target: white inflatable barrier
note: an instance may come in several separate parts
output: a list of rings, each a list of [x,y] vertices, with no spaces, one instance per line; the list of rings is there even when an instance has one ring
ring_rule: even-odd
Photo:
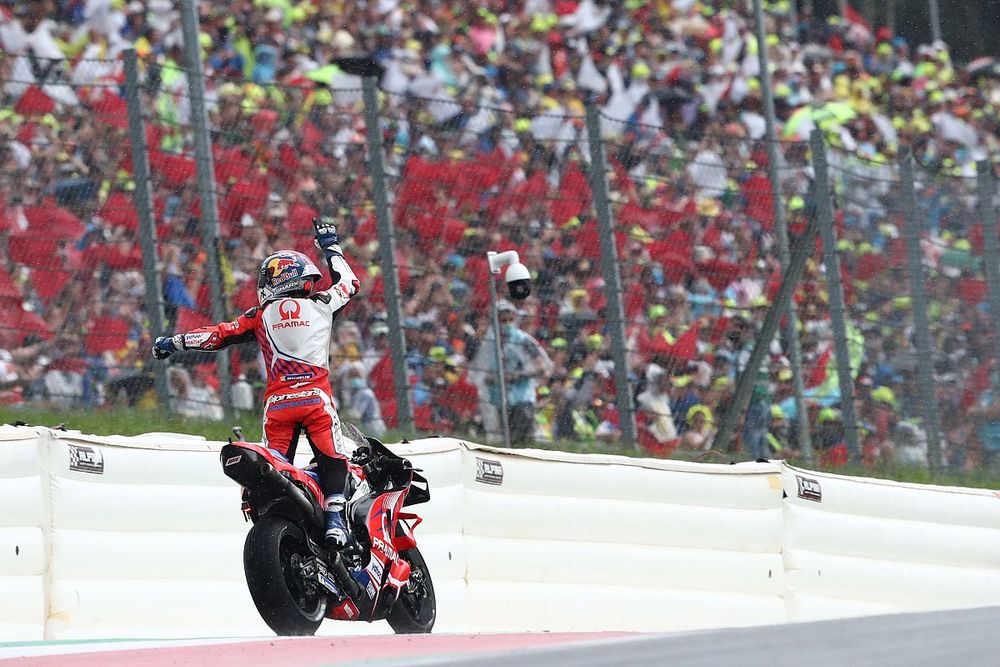
[[[730,625],[782,622],[781,490],[775,465],[728,466],[646,461],[614,456],[578,456],[545,452],[506,453],[470,447],[465,458],[466,494],[464,534],[468,563],[468,624],[482,630],[542,629],[555,631],[680,629],[716,626],[722,609]]]
[[[995,605],[1000,603],[1000,494],[987,490],[896,483],[891,481],[846,477],[801,470],[785,465],[782,476],[786,496],[784,557],[787,586],[786,597],[788,620],[807,620],[868,614]]]
[[[432,573],[438,600],[438,631],[613,630],[664,631],[773,623],[895,611],[984,605],[1000,602],[1000,498],[988,491],[909,485],[815,473],[776,464],[717,465],[521,450],[496,450],[443,437],[392,446],[423,470],[431,485],[432,502],[413,508],[425,519],[415,533]],[[238,486],[223,475],[218,460],[219,443],[173,434],[102,438],[33,427],[0,427],[0,620],[0,641],[125,637],[265,636],[271,634],[254,609],[243,577],[242,552],[248,525],[241,516]],[[321,634],[385,633],[388,625],[328,622],[321,626]]]
[[[43,636],[46,623],[46,569],[48,561],[44,534],[50,522],[48,483],[45,463],[39,459],[39,436],[33,429],[0,426],[0,601],[0,637],[9,640],[37,639]]]

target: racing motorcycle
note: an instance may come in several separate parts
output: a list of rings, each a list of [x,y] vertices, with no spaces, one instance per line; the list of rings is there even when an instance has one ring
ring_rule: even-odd
[[[324,548],[325,520],[323,510],[324,496],[313,464],[302,469],[292,465],[295,444],[286,456],[263,446],[245,442],[238,429],[234,429],[238,439],[222,447],[221,458],[224,473],[243,487],[242,512],[253,524],[244,546],[244,568],[250,594],[263,620],[277,635],[313,635],[325,618],[348,621],[386,620],[396,633],[430,633],[436,619],[436,600],[429,570],[417,546],[413,532],[422,519],[403,508],[430,500],[428,482],[408,460],[394,454],[377,439],[363,436],[352,425],[343,424],[358,446],[349,463],[346,516],[348,525],[359,546],[356,550],[330,551]]]

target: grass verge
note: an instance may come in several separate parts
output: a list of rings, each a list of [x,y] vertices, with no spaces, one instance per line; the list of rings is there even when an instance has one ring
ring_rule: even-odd
[[[89,411],[66,411],[29,408],[19,409],[0,407],[0,423],[25,422],[29,424],[53,427],[63,425],[67,428],[97,435],[136,435],[148,432],[170,432],[200,435],[209,440],[224,441],[232,435],[230,427],[239,424],[248,440],[258,442],[261,436],[260,418],[255,414],[246,415],[232,423],[184,418],[159,411],[115,409],[97,409]],[[933,473],[928,469],[885,465],[873,467],[853,466],[834,468],[807,466],[802,461],[790,460],[790,464],[810,469],[846,475],[869,477],[905,482],[994,489],[1000,489],[1000,471],[985,469],[963,471],[949,470]],[[534,448],[581,453],[619,454],[629,456],[641,456],[642,452],[622,449],[600,443],[536,443]],[[714,463],[745,460],[738,455],[725,454],[704,459]],[[383,439],[387,442],[398,442],[406,437],[403,432],[389,432]],[[695,453],[676,452],[675,459],[692,459]],[[476,441],[476,436],[454,435]]]

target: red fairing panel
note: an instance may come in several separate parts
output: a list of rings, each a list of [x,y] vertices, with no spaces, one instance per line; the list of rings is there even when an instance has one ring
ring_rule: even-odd
[[[416,547],[417,545],[413,532],[417,525],[422,522],[421,518],[414,514],[402,513],[397,514],[397,526],[396,535],[393,541],[393,545],[397,552],[402,552]],[[403,520],[410,520],[415,521],[411,527],[407,525]]]
[[[343,603],[338,606],[330,608],[325,617],[337,620],[350,621],[359,620],[360,613],[357,607],[349,597]]]

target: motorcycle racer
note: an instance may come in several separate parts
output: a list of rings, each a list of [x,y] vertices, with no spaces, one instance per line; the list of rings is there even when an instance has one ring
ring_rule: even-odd
[[[325,495],[326,529],[326,547],[341,550],[356,543],[347,529],[344,514],[347,459],[339,417],[334,406],[329,378],[329,349],[334,319],[361,287],[358,279],[343,255],[337,230],[332,221],[326,217],[313,220],[316,231],[315,245],[323,252],[333,283],[329,291],[315,292],[315,286],[322,276],[319,270],[305,254],[290,250],[282,250],[267,256],[259,269],[257,287],[259,305],[249,309],[233,321],[157,338],[153,344],[152,356],[161,361],[180,350],[218,351],[235,344],[256,340],[260,346],[267,370],[263,417],[263,445],[286,456],[301,431],[305,431],[316,458],[320,484]]]

